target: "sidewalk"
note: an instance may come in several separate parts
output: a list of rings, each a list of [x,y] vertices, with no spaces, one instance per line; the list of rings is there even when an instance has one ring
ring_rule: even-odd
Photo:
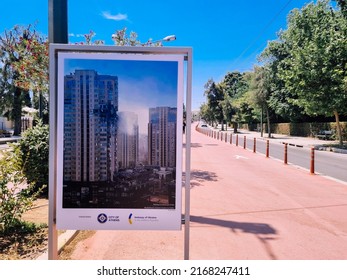
[[[286,143],[290,144],[294,146],[308,147],[317,146],[322,146],[327,144],[338,143],[338,141],[330,140],[324,140],[316,138],[310,137],[290,136],[288,135],[271,133],[271,138],[268,137],[268,134],[265,130],[263,133],[263,137],[261,137],[261,133],[259,132],[246,130],[244,129],[238,129],[238,134],[245,135],[250,138],[255,138],[264,140],[269,140],[275,142]],[[233,128],[229,127],[227,131],[229,135],[229,133],[233,133]],[[218,127],[218,129],[213,128],[209,126],[208,129],[211,129],[215,131],[221,131]]]
[[[307,259],[347,259],[347,185],[333,181],[318,175],[310,175],[306,171],[279,162],[199,133],[192,126],[191,171],[191,200],[190,259],[196,260],[243,259],[265,260],[270,259],[294,260]],[[91,237],[81,241],[75,246],[71,258],[77,260],[109,260],[113,259],[166,260],[184,259],[184,232],[182,227],[182,231],[98,231]],[[313,141],[301,144],[308,145]]]
[[[0,145],[9,143],[10,142],[16,142],[21,139],[21,136],[13,136],[11,137],[4,137],[0,138]]]

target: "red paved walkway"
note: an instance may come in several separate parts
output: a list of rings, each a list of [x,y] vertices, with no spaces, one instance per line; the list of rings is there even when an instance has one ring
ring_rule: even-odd
[[[192,173],[191,190],[191,210],[190,259],[256,259],[347,259],[347,185],[336,182],[317,175],[311,175],[306,171],[253,152],[206,136],[192,130],[191,169]],[[158,231],[99,231],[92,237],[79,243],[72,256],[73,259],[161,259],[166,260],[183,259],[184,230],[178,232]]]

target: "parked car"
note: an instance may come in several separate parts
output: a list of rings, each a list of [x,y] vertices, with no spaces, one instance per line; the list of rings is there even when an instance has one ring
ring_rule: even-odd
[[[11,137],[11,132],[4,130],[0,129],[0,138],[9,137]]]

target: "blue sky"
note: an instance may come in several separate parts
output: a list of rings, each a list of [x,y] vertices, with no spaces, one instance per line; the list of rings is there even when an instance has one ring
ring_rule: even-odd
[[[86,1],[74,0],[68,0],[68,29],[70,42],[79,42],[84,40],[81,35],[93,30],[96,34],[95,39],[104,40],[107,45],[112,45],[111,35],[117,30],[127,27],[128,31],[135,31],[139,36],[140,41],[144,42],[148,39],[158,40],[168,35],[176,35],[177,41],[165,42],[165,46],[193,47],[193,109],[199,108],[200,104],[206,100],[203,95],[205,82],[212,77],[216,82],[220,82],[227,72],[251,70],[257,62],[257,57],[266,46],[268,40],[275,40],[277,31],[286,28],[286,19],[289,11],[295,8],[300,8],[312,1],[302,0],[256,0],[252,1],[232,0],[177,0],[171,1],[153,0],[149,1],[113,0],[90,0]],[[0,32],[10,29],[16,24],[25,25],[37,22],[37,30],[48,36],[48,0],[11,0],[1,4]]]

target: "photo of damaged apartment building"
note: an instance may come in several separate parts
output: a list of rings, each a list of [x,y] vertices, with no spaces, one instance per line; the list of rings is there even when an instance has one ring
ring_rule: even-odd
[[[94,70],[75,70],[74,72],[64,76],[64,136],[63,169],[63,208],[142,208],[175,209],[176,169],[176,146],[177,108],[168,106],[149,107],[147,111],[148,123],[146,129],[147,133],[141,133],[139,127],[139,120],[140,116],[136,110],[123,110],[118,106],[119,94],[127,95],[132,92],[119,92],[118,79],[117,75],[102,75]]]

